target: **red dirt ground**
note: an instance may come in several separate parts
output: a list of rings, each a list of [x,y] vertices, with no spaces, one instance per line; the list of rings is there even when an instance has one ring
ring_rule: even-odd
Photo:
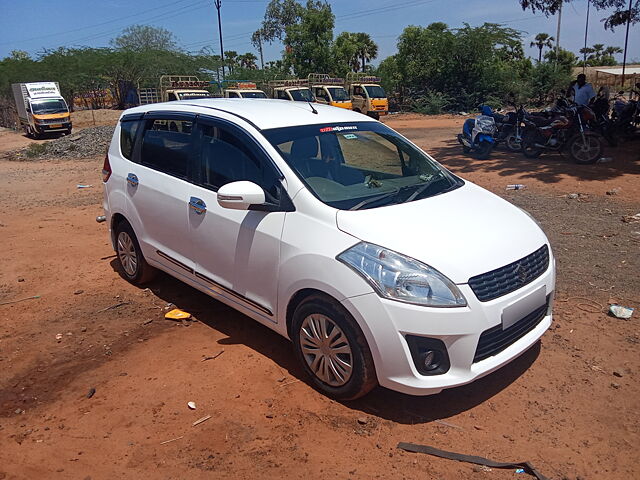
[[[0,306],[0,479],[69,478],[77,479],[150,478],[166,479],[243,478],[319,478],[494,479],[529,478],[509,470],[485,470],[468,464],[402,452],[395,447],[401,440],[501,460],[529,460],[550,479],[640,479],[636,448],[640,440],[640,355],[639,311],[627,322],[602,313],[609,300],[640,308],[639,259],[640,223],[622,223],[621,216],[640,212],[639,142],[605,153],[614,158],[610,163],[580,167],[559,156],[544,156],[534,161],[497,151],[489,161],[479,161],[463,156],[454,138],[463,121],[458,117],[403,115],[385,119],[453,171],[530,210],[544,225],[558,258],[559,272],[554,324],[537,345],[509,365],[480,381],[430,397],[411,397],[379,388],[358,402],[338,403],[319,394],[308,385],[287,341],[244,316],[165,275],[142,290],[127,283],[118,275],[104,224],[96,224],[93,218],[101,213],[100,158],[14,162],[1,159],[3,153],[32,142],[15,133],[0,131],[0,303],[36,295],[40,298]],[[194,314],[198,322],[175,323],[162,318],[169,302]],[[527,191],[504,193],[505,184],[526,183]],[[111,112],[99,121],[112,123],[119,112]],[[76,183],[91,183],[96,187],[77,191]],[[566,193],[585,193],[580,199],[566,200]],[[212,418],[194,427],[192,423],[208,414]],[[187,408],[189,400],[197,403],[195,412]],[[619,187],[617,196],[604,194]]]

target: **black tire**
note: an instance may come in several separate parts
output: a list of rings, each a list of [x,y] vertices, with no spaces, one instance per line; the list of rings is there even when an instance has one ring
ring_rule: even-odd
[[[543,153],[543,149],[534,145],[534,143],[530,143],[523,140],[522,143],[522,150],[521,150],[525,157],[530,158],[537,158]]]
[[[464,154],[469,154],[471,150],[470,149],[470,148],[464,145],[462,145],[462,150]]]
[[[115,239],[115,249],[118,263],[122,276],[131,283],[137,285],[143,284],[151,280],[155,277],[157,270],[149,265],[146,261],[141,250],[136,236],[132,228],[128,222],[123,220],[116,226]],[[135,259],[133,264],[131,261],[133,255]]]
[[[306,298],[296,309],[293,315],[291,333],[291,338],[296,356],[306,373],[309,377],[313,386],[322,393],[337,400],[352,400],[364,396],[378,384],[372,356],[364,335],[355,321],[342,305],[330,297],[318,294]],[[347,379],[336,376],[327,365],[327,361],[325,355],[314,355],[312,360],[307,348],[307,353],[303,352],[302,338],[306,332],[313,331],[309,322],[326,321],[327,342],[331,334],[337,331],[333,327],[338,326],[336,339],[326,345],[341,345],[346,344],[351,354],[340,353],[339,361],[351,365],[351,370]],[[322,379],[312,369],[309,362],[313,365],[317,359],[317,367],[322,371],[321,364],[325,366],[326,373],[331,375],[329,382]],[[339,343],[340,338],[346,337],[346,342]],[[313,345],[308,340],[305,345]],[[334,380],[335,385],[330,384],[330,380]]]
[[[368,112],[368,116],[376,120],[379,120],[380,116],[378,112]]]
[[[475,154],[476,158],[481,159],[479,160],[484,160],[488,159],[490,155],[493,148],[493,144],[489,142],[485,141],[481,141],[476,149],[476,153]]]
[[[508,150],[512,152],[520,152],[522,149],[522,143],[521,139],[519,139],[515,133],[510,133],[505,139],[505,144]]]
[[[586,132],[583,134],[577,134],[569,140],[567,147],[571,158],[578,164],[594,164],[602,155],[604,148],[602,137],[596,133],[590,132]]]

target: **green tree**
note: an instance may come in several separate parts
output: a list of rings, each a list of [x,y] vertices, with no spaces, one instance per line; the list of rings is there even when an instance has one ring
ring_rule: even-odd
[[[271,0],[266,8],[264,18],[260,29],[254,33],[259,35],[265,41],[271,43],[277,40],[283,40],[288,26],[299,23],[304,9],[302,5],[295,0]]]
[[[228,66],[230,74],[233,74],[234,70],[238,65],[238,53],[235,51],[225,51],[224,53],[225,65]]]
[[[428,97],[429,104],[440,105],[446,104],[453,108],[468,110],[473,109],[481,102],[490,102],[497,106],[502,102],[501,97],[509,92],[521,91],[531,70],[531,62],[523,57],[520,33],[512,29],[488,23],[476,28],[466,24],[461,28],[453,30],[439,21],[426,27],[408,26],[398,39],[398,53],[395,57],[395,65],[387,64],[378,70],[383,76],[383,81],[398,84],[413,97]],[[385,78],[388,71],[393,73],[394,79]]]
[[[356,71],[359,69],[360,61],[356,34],[349,32],[341,32],[336,38],[332,46],[333,66],[333,71],[340,76],[344,77],[351,70]]]
[[[587,47],[580,49],[580,52],[583,56],[583,60],[577,63],[578,66],[613,66],[618,64],[615,58],[615,54],[622,53],[623,51],[620,47],[610,46],[605,47],[605,44],[595,44],[591,47]]]
[[[377,57],[378,51],[378,47],[376,43],[372,40],[369,34],[365,33],[355,33],[355,40],[357,48],[357,56],[361,59],[362,65],[362,71],[364,72],[366,67],[366,63]]]
[[[626,25],[629,15],[629,0],[590,0],[592,5],[599,10],[614,10],[609,16],[603,19],[605,29],[609,29],[614,30],[616,26]],[[558,10],[563,0],[518,0],[523,10],[529,9],[533,12],[539,11],[549,15],[555,14]],[[631,14],[631,25],[640,22],[640,0],[636,0],[632,3]],[[566,4],[572,0],[564,0]]]
[[[577,65],[578,60],[575,54],[569,51],[559,47],[557,57],[556,54],[556,50],[550,50],[544,54],[544,59],[548,62],[553,64],[557,64],[559,68],[565,71],[571,72],[573,68]]]
[[[170,31],[163,28],[140,25],[134,25],[123,30],[122,34],[111,41],[112,46],[118,49],[135,51],[152,50],[177,50],[176,41],[174,35]]]
[[[545,33],[538,33],[535,38],[530,44],[530,46],[538,48],[539,52],[538,62],[541,62],[542,58],[542,53],[544,48],[551,48],[553,45],[554,37],[551,36]]]
[[[244,69],[255,70],[257,69],[257,63],[256,65],[257,57],[252,53],[249,52],[244,54],[237,57],[237,60],[240,67]]]
[[[291,69],[296,76],[304,77],[313,72],[327,72],[331,70],[332,58],[331,46],[333,38],[334,17],[330,5],[324,2],[315,0],[308,0],[306,4],[300,11],[299,22],[288,25],[285,29],[286,34],[284,40],[285,45],[284,64],[287,70]]]

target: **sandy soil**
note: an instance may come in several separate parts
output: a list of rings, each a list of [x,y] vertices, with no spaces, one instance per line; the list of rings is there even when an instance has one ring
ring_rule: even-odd
[[[93,479],[132,478],[309,478],[506,479],[526,477],[507,470],[485,471],[473,465],[402,452],[395,447],[402,440],[500,460],[529,460],[551,479],[630,479],[640,477],[636,451],[640,436],[640,355],[639,313],[627,322],[602,313],[610,301],[640,308],[640,223],[623,223],[622,216],[640,212],[637,143],[606,154],[615,159],[610,163],[580,168],[560,156],[544,156],[534,162],[500,152],[483,163],[463,156],[453,139],[462,122],[458,118],[403,115],[384,120],[426,149],[451,170],[498,193],[534,214],[548,233],[558,259],[559,271],[554,325],[534,348],[501,370],[477,382],[430,397],[411,397],[379,388],[358,402],[336,403],[309,387],[287,341],[246,317],[165,275],[141,290],[119,277],[104,225],[94,223],[95,216],[101,214],[100,159],[12,162],[0,159],[0,303],[36,296],[40,298],[0,306],[0,479],[67,478]],[[193,313],[198,322],[175,323],[162,318],[169,303]],[[31,141],[17,134],[0,132],[0,153]],[[504,192],[505,184],[526,183],[526,191]],[[585,194],[573,201],[564,196],[572,191]],[[77,183],[95,184],[94,188],[77,190]],[[193,422],[209,414],[211,418],[193,427]],[[611,188],[620,188],[618,195],[604,195]],[[187,408],[189,400],[197,403],[195,412]]]

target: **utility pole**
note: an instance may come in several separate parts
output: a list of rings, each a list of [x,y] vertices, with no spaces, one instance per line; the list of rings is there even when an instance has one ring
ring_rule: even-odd
[[[259,46],[259,50],[261,66],[261,69],[264,70],[263,50],[262,45],[262,37],[261,32],[260,30],[258,34]]]
[[[557,29],[556,39],[555,56],[555,63],[556,67],[557,67],[559,55],[560,43],[560,30],[561,24],[562,6],[563,0],[559,0],[558,14]]]
[[[627,20],[625,40],[625,43],[623,59],[622,80],[622,87],[624,90],[625,76],[626,64],[627,52],[628,42],[629,28],[631,20],[632,8],[632,0],[629,0],[628,16]],[[631,99],[631,93],[630,96]]]
[[[219,29],[220,51],[220,55],[222,63],[222,70],[223,82],[225,75],[224,60],[225,62],[224,55],[221,24],[221,17],[220,13],[221,5],[221,0],[214,0],[214,4],[217,10],[218,23]]]
[[[588,26],[589,22],[589,18],[590,0],[587,0],[587,8],[586,21],[585,32],[584,43],[583,64],[583,73],[585,73],[586,69],[586,59],[587,51],[586,53],[587,46]]]

